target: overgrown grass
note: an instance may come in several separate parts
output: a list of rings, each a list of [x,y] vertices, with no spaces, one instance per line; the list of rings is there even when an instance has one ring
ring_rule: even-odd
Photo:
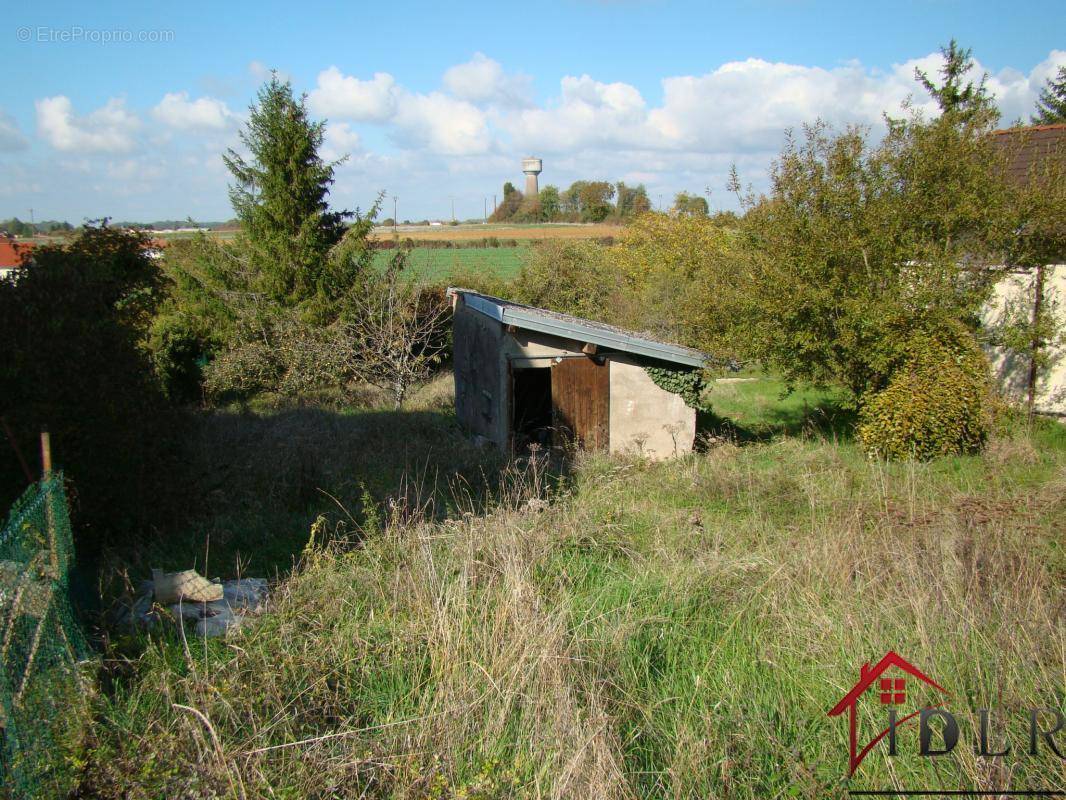
[[[345,523],[362,523],[367,513],[415,504],[424,515],[435,518],[456,512],[456,495],[477,508],[497,486],[502,461],[495,452],[474,446],[459,429],[454,416],[452,375],[442,374],[413,394],[404,410],[394,411],[385,395],[368,387],[359,408],[325,402],[303,405],[284,400],[258,402],[255,406],[190,412],[179,472],[175,476],[190,505],[185,528],[148,534],[140,546],[119,554],[132,579],[147,578],[151,568],[176,569],[196,568],[210,575],[232,577],[241,574],[275,578],[288,572],[306,542],[311,524],[322,515],[328,532]]]
[[[740,447],[727,443],[671,463],[587,457],[545,511],[533,510],[527,500],[551,492],[536,467],[513,473],[494,512],[433,520],[402,512],[355,533],[360,546],[313,546],[292,576],[276,586],[271,613],[232,643],[155,641],[137,664],[136,676],[103,701],[85,790],[103,797],[809,797],[841,797],[850,788],[1064,788],[1064,764],[1047,751],[1028,756],[1025,707],[1061,707],[1064,699],[1063,516],[1066,511],[1066,432],[1050,423],[1003,432],[982,455],[892,466],[865,460],[853,445],[820,436],[784,437]],[[894,649],[945,685],[964,728],[956,754],[938,759],[917,758],[914,727],[900,729],[900,756],[889,760],[878,747],[848,784],[846,721],[825,714],[857,679],[860,666]],[[972,708],[996,707],[997,743],[1011,736],[1011,755],[993,760],[974,758]],[[864,710],[866,733],[884,714],[875,703]]]

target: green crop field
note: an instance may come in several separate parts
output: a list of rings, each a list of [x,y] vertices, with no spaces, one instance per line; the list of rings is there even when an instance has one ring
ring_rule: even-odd
[[[457,276],[479,275],[505,279],[514,278],[520,270],[527,247],[464,248],[414,248],[409,255],[408,269],[411,275],[431,283],[444,283]],[[396,252],[387,250],[375,253],[375,265],[383,269]]]

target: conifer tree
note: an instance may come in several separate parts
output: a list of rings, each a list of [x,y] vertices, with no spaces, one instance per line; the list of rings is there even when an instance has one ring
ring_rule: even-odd
[[[230,200],[242,227],[241,248],[248,261],[251,287],[283,306],[296,306],[319,295],[334,296],[341,287],[331,285],[344,277],[333,275],[328,253],[345,235],[345,221],[354,215],[348,211],[330,211],[327,201],[335,167],[344,161],[326,162],[318,154],[324,138],[325,122],[310,120],[306,106],[306,96],[294,97],[291,85],[274,75],[258,92],[257,103],[250,107],[250,117],[239,137],[251,155],[247,159],[231,148],[222,158],[237,182],[230,187]]]
[[[1066,122],[1066,66],[1059,66],[1056,78],[1049,78],[1041,92],[1037,104],[1036,114],[1031,117],[1031,123],[1044,125]]]
[[[961,48],[953,38],[946,47],[940,47],[945,62],[940,71],[942,84],[938,87],[927,73],[916,68],[915,77],[936,101],[944,115],[958,121],[983,121],[997,116],[990,96],[986,88],[987,73],[983,74],[977,83],[966,80],[966,75],[974,65],[971,48]]]

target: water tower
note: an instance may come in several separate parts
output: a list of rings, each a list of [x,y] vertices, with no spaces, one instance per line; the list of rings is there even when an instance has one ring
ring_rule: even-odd
[[[538,176],[542,170],[542,160],[534,157],[526,157],[522,163],[522,169],[526,176],[525,195],[530,198],[538,195]]]

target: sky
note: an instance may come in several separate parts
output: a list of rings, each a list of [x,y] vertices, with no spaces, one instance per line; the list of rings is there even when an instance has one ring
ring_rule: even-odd
[[[334,207],[365,210],[385,191],[384,217],[392,215],[394,197],[400,219],[447,218],[479,218],[507,179],[522,187],[521,158],[533,154],[545,161],[540,183],[565,187],[578,178],[643,183],[657,207],[682,190],[707,195],[714,210],[736,207],[725,188],[731,164],[755,191],[766,189],[769,166],[788,131],[820,118],[835,126],[862,123],[877,137],[885,111],[899,115],[905,102],[930,114],[934,108],[914,77],[915,66],[933,72],[942,64],[937,49],[953,37],[971,49],[1007,124],[1029,117],[1043,82],[1066,62],[1066,2],[898,1],[889,3],[782,0],[675,2],[668,0],[332,4],[304,3],[75,3],[21,4],[4,12],[0,45],[6,80],[0,83],[0,218],[65,219],[75,224],[100,217],[145,222],[162,219],[231,219],[222,152],[235,146],[257,89],[274,69],[306,97],[313,117],[327,120],[323,157],[348,159],[337,167],[331,200]]]

